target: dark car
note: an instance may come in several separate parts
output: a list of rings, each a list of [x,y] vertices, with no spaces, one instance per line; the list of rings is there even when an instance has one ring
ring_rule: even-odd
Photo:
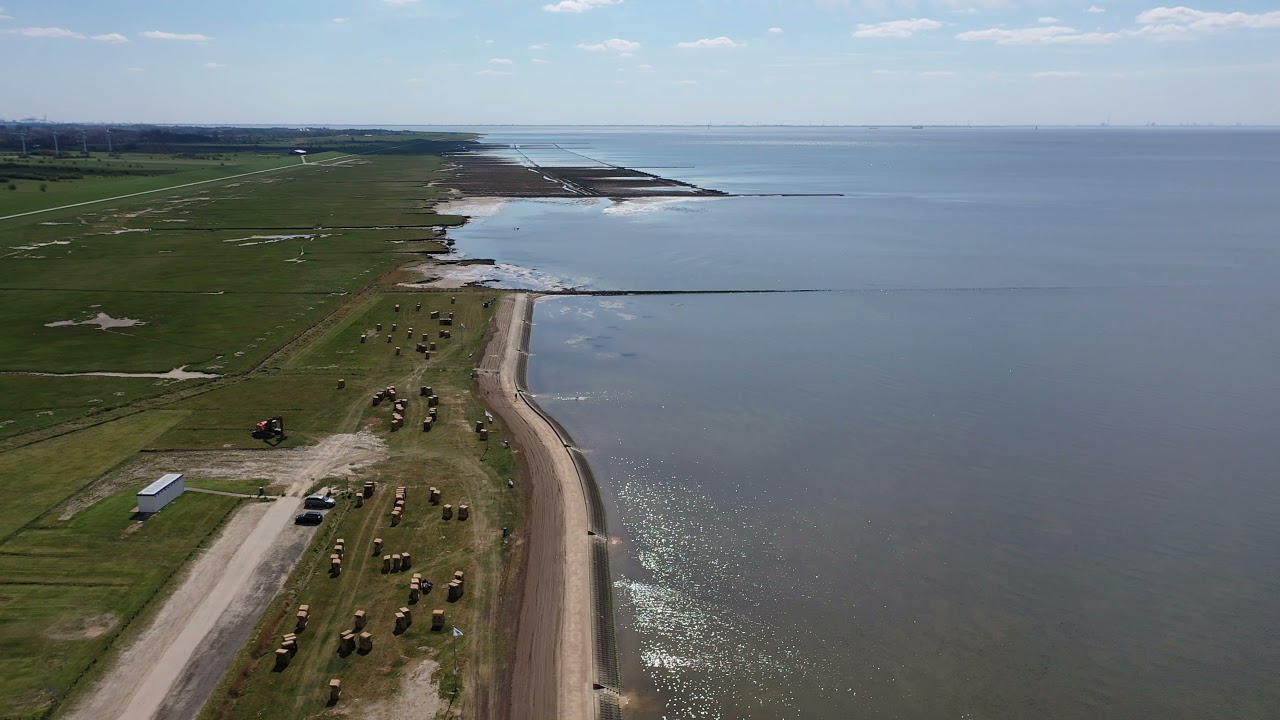
[[[295,517],[295,524],[306,525],[318,525],[323,521],[324,515],[319,512],[305,512]]]

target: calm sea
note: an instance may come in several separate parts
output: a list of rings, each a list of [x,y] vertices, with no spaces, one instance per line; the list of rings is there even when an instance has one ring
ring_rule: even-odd
[[[583,162],[546,144],[735,193],[843,193],[843,197],[760,197],[654,202],[514,202],[480,209],[487,215],[453,235],[462,252],[512,264],[502,276],[515,286],[557,283],[601,289],[816,289],[821,293],[554,299],[538,304],[531,387],[588,453],[610,504],[622,660],[631,718],[1275,718],[1280,710],[1280,132],[1259,130],[727,129],[598,130],[543,128],[490,133],[488,140],[520,144],[541,163]]]

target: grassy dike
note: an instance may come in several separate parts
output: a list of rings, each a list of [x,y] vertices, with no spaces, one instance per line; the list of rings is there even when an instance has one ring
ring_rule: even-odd
[[[505,641],[496,618],[498,595],[511,549],[501,542],[501,527],[518,525],[519,493],[506,487],[515,462],[498,431],[482,444],[471,429],[482,412],[472,396],[471,371],[487,330],[489,293],[473,291],[448,294],[399,292],[396,269],[444,248],[435,229],[461,222],[426,209],[444,190],[429,184],[445,178],[437,135],[388,136],[337,165],[290,170],[0,222],[0,476],[13,501],[0,510],[0,718],[49,718],[93,683],[160,605],[182,568],[243,500],[190,493],[144,524],[129,516],[137,486],[114,490],[86,508],[77,506],[113,473],[141,458],[172,450],[252,451],[268,457],[340,432],[372,432],[387,441],[388,458],[359,476],[380,482],[379,494],[358,510],[345,501],[325,525],[279,601],[208,710],[222,717],[311,712],[315,678],[343,669],[348,700],[386,696],[404,674],[432,658],[451,660],[455,642],[463,670],[456,680],[441,676],[441,687],[459,711],[480,704]],[[357,558],[371,532],[415,555],[415,570],[440,583],[457,568],[468,572],[467,596],[457,604],[440,603],[468,634],[456,642],[426,631],[439,594],[424,599],[409,634],[392,637],[387,612],[407,603],[408,578],[361,571],[355,562],[334,582],[326,575],[329,542],[339,532]],[[391,320],[396,301],[410,312],[420,300],[424,319],[431,308],[457,313],[457,323],[428,363],[408,339],[359,345],[359,333]],[[276,625],[298,601],[317,608],[299,659],[284,675],[261,672],[259,644],[275,645]],[[440,421],[429,434],[420,430],[427,403],[412,396],[405,429],[392,432],[387,407],[371,408],[368,394],[391,383],[409,391],[427,383],[440,395]],[[336,668],[332,631],[360,607],[369,611],[376,650]],[[271,450],[247,432],[257,419],[284,414],[290,439]],[[440,487],[448,502],[471,502],[472,519],[445,523],[424,496],[429,485]],[[162,373],[180,366],[218,376],[195,380],[67,375],[86,372]],[[398,528],[385,528],[392,487],[410,486],[409,512]],[[46,326],[99,313],[141,321],[128,327]],[[195,475],[190,485],[226,491],[254,484],[231,478]],[[114,195],[119,187],[95,177],[76,197]],[[416,333],[440,329],[414,320]]]

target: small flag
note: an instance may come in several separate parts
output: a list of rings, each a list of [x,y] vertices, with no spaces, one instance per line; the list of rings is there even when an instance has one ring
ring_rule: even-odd
[[[453,627],[453,636],[457,637],[458,636],[462,636],[465,634],[459,628],[455,627]]]

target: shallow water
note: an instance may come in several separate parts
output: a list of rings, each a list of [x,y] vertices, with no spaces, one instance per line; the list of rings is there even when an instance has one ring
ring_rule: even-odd
[[[682,203],[514,202],[454,234],[461,252],[537,269],[569,284],[611,289],[825,288],[812,294],[558,298],[539,303],[530,372],[539,399],[587,450],[610,504],[624,679],[635,718],[1001,718],[1270,718],[1280,709],[1280,657],[1269,637],[1280,616],[1278,448],[1271,436],[1280,415],[1280,330],[1276,328],[1280,165],[1280,132],[753,130],[706,132],[539,130],[497,138],[527,143],[554,137],[578,151],[624,165],[693,165],[663,172],[701,185],[742,192],[846,192],[845,198],[740,198]]]

